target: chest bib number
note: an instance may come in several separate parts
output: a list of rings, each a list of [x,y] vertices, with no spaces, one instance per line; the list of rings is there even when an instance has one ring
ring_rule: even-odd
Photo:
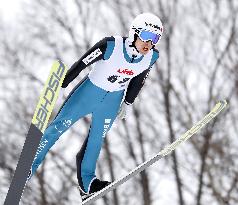
[[[127,81],[131,79],[129,78],[124,78],[118,75],[111,75],[113,76],[109,76],[107,79],[108,81],[112,83],[116,83],[120,84],[120,87],[124,87]]]

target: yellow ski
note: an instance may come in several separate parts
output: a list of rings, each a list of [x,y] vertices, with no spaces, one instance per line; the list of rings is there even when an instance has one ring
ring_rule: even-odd
[[[18,205],[20,201],[27,179],[27,177],[38,147],[42,136],[47,126],[48,122],[56,101],[62,84],[67,71],[67,67],[60,61],[55,61],[52,66],[50,73],[44,87],[43,92],[42,92],[34,114],[24,145],[18,162],[17,167],[5,200],[4,205]]]

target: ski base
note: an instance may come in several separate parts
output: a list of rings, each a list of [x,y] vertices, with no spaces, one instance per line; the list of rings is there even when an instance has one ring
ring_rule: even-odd
[[[42,132],[33,124],[31,124],[23,147],[17,166],[14,176],[12,180],[12,183],[8,191],[8,194],[6,199],[4,205],[11,205],[18,204],[17,200],[19,202],[22,194],[22,190],[25,185],[28,174],[29,173],[25,170],[29,170],[29,164],[31,165],[32,162],[34,157],[35,156],[31,154],[37,149],[40,142],[42,136]],[[32,136],[34,136],[34,140],[32,140]]]

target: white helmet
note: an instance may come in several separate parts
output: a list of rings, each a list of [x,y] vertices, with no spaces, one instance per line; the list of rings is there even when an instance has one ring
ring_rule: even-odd
[[[149,13],[144,13],[140,14],[132,21],[129,32],[129,37],[128,39],[131,43],[134,42],[135,38],[135,34],[140,37],[140,39],[146,41],[146,39],[141,39],[141,36],[140,35],[142,31],[147,31],[153,34],[155,34],[155,36],[149,37],[146,35],[147,40],[151,40],[154,45],[158,44],[163,32],[163,26],[161,21],[158,17],[153,14]],[[151,39],[152,38],[154,39]]]

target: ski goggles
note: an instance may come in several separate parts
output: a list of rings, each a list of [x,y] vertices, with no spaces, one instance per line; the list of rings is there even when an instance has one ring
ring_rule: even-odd
[[[156,34],[149,31],[144,30],[140,31],[139,36],[139,38],[143,41],[147,41],[151,40],[151,41],[153,45],[157,44],[161,37],[161,36],[160,34]]]

